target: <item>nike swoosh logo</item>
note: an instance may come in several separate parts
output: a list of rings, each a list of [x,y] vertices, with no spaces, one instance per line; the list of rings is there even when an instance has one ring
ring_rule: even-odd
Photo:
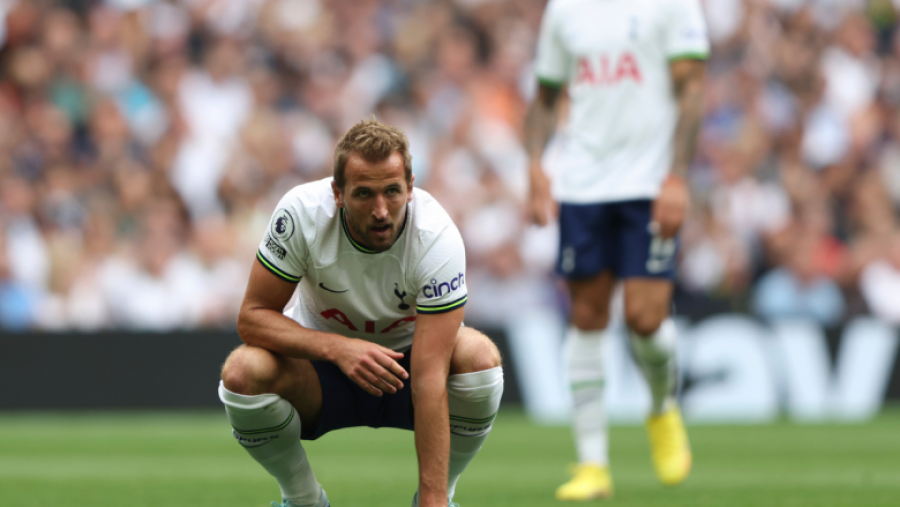
[[[323,283],[321,283],[320,282],[319,287],[327,291],[335,293],[343,293],[348,291],[349,289],[348,290],[338,291],[330,289],[329,288],[325,287]]]

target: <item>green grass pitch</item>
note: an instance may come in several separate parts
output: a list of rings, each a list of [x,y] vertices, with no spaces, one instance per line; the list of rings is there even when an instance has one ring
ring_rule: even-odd
[[[279,497],[276,483],[233,441],[223,413],[146,412],[142,413],[35,414],[21,413],[0,414],[0,506],[21,507],[175,507],[264,507]],[[693,474],[683,486],[669,490],[657,484],[652,472],[643,427],[612,427],[611,450],[617,496],[606,504],[613,506],[786,506],[900,506],[900,410],[892,409],[865,425],[798,425],[784,422],[765,426],[696,426],[690,428],[695,461]],[[567,427],[535,427],[517,410],[503,410],[484,449],[461,479],[456,499],[463,507],[527,507],[563,505],[553,499],[554,488],[566,478],[565,469],[574,453]],[[352,429],[338,431],[306,446],[311,462],[335,507],[408,506],[416,485],[416,465],[412,433],[395,430]]]

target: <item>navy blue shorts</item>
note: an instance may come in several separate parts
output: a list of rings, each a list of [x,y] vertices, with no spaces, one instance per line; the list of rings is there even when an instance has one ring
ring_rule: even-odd
[[[343,428],[365,426],[376,428],[385,427],[413,430],[413,409],[410,383],[410,378],[403,381],[404,386],[396,393],[376,397],[366,392],[342,372],[339,367],[330,362],[313,360],[312,363],[319,378],[322,390],[322,408],[317,426],[313,428],[301,427],[301,439],[314,440],[331,431]],[[410,350],[397,363],[410,373]]]
[[[562,203],[560,209],[560,248],[556,269],[557,273],[568,278],[591,278],[608,269],[619,279],[642,277],[672,279],[674,275],[674,261],[677,250],[677,240],[654,236],[650,231],[652,200],[636,200],[589,204],[576,204]]]

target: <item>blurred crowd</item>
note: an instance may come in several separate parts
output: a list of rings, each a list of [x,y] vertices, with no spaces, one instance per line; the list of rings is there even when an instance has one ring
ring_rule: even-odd
[[[532,308],[565,308],[563,292],[551,271],[556,252],[556,230],[531,227],[525,218],[526,158],[520,139],[524,115],[536,87],[531,63],[545,0],[0,0],[0,190],[0,328],[92,331],[111,328],[159,330],[200,327],[233,327],[254,254],[277,200],[292,186],[331,175],[332,147],[349,125],[372,115],[404,129],[410,137],[417,185],[434,194],[459,225],[467,246],[469,293],[467,321],[499,325]],[[682,314],[749,311],[765,318],[806,317],[829,326],[854,315],[874,314],[900,324],[900,88],[900,0],[706,0],[705,4],[714,50],[709,61],[705,120],[697,158],[688,174],[694,201],[682,235],[676,301]],[[544,161],[550,172],[565,131],[561,128]]]

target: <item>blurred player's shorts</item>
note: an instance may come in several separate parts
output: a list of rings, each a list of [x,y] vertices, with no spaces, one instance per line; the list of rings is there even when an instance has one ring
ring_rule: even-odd
[[[593,277],[606,270],[611,271],[619,279],[641,277],[672,279],[674,275],[674,262],[678,245],[677,239],[664,239],[654,234],[650,225],[652,216],[652,200],[641,199],[625,201],[585,204],[562,203],[560,210],[560,246],[556,269],[557,273],[565,277],[576,279]]]

